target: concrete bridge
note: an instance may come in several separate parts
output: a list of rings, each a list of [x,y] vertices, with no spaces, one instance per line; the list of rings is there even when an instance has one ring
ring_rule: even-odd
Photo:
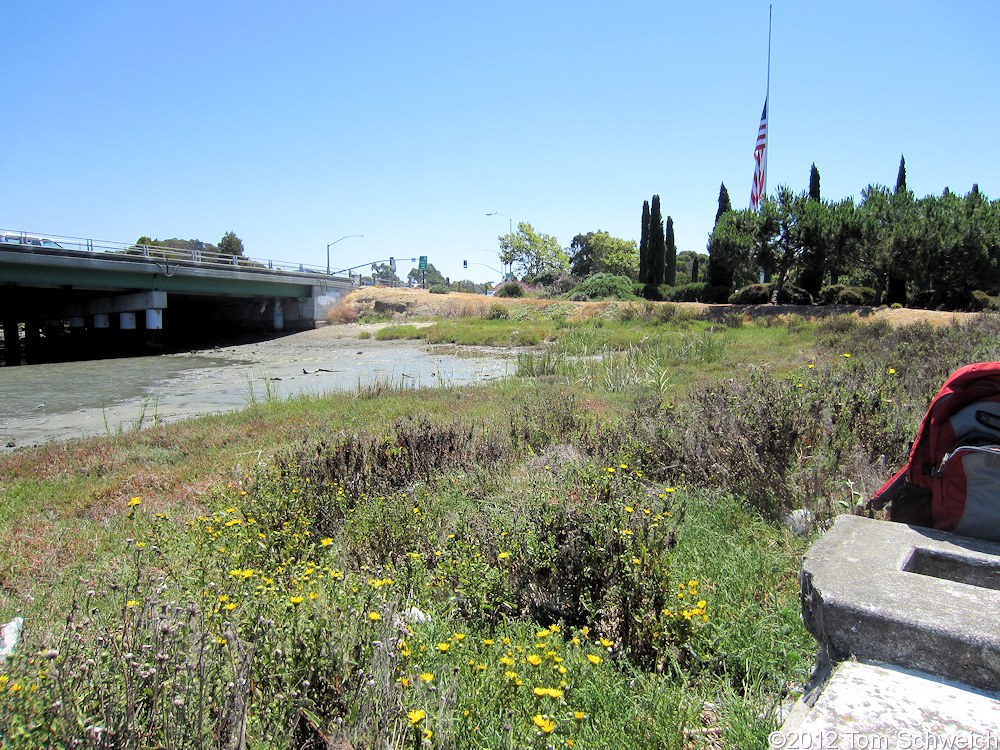
[[[239,333],[264,333],[312,328],[324,321],[328,308],[354,287],[350,279],[327,274],[320,269],[208,252],[60,237],[55,238],[0,230],[0,316],[5,364],[100,357],[206,343]]]

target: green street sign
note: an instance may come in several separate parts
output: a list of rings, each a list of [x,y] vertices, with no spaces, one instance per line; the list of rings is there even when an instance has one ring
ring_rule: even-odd
[[[428,256],[419,256],[419,263],[418,270],[427,270],[428,264]]]

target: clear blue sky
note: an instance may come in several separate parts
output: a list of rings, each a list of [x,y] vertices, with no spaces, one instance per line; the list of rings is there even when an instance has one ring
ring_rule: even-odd
[[[736,208],[748,205],[756,133],[766,89],[768,2],[744,0],[705,3],[567,2],[277,2],[205,0],[54,0],[8,3],[3,11],[4,41],[0,227],[131,243],[141,235],[217,241],[230,229],[243,239],[248,256],[326,266],[326,243],[354,233],[331,249],[333,267],[424,255],[447,277],[487,280],[496,276],[482,265],[462,271],[462,259],[499,267],[497,235],[508,232],[508,219],[529,222],[567,247],[575,234],[598,229],[638,240],[642,202],[657,193],[674,223],[679,250],[704,251],[723,181]],[[1000,197],[1000,151],[997,147],[1000,4],[994,0],[785,2],[773,6],[769,192],[782,183],[803,191],[815,161],[825,199],[857,196],[868,183],[894,184],[900,156],[905,154],[909,187],[919,196],[949,188],[964,195],[975,181],[990,198]]]

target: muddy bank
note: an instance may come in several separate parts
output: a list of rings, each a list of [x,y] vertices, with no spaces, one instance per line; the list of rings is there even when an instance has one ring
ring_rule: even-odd
[[[380,341],[357,338],[362,330],[372,331],[378,326],[355,324],[325,327],[260,342],[184,353],[135,358],[47,364],[0,369],[0,452],[59,439],[123,432],[151,425],[245,407],[254,402],[303,394],[319,395],[347,391],[381,383],[404,387],[444,386],[484,382],[507,376],[513,371],[514,361],[498,352],[478,352],[479,357],[460,356],[446,347],[429,347],[413,342]]]

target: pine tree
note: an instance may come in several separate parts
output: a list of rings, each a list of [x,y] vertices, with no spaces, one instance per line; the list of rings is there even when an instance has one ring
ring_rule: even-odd
[[[821,200],[820,189],[820,174],[814,162],[810,170],[809,189],[808,194],[810,199],[818,202]]]
[[[717,224],[721,216],[725,213],[732,210],[732,207],[729,195],[724,182],[721,184],[718,201],[718,207],[715,219],[715,224]]]
[[[902,154],[896,181],[895,192],[900,193],[906,192],[907,188],[906,183],[906,178],[905,159]]]
[[[642,217],[639,251],[639,270],[638,279],[640,283],[644,284],[648,283],[649,275],[649,238],[650,208],[648,200],[643,202]]]
[[[666,252],[664,229],[659,196],[654,194],[651,203],[650,212],[648,248],[648,271],[647,286],[659,287],[664,281],[665,256]]]
[[[219,243],[218,247],[220,255],[226,255],[234,257],[244,256],[245,250],[242,240],[231,231],[225,233]]]
[[[674,286],[676,282],[677,249],[675,241],[673,221],[668,214],[666,225],[665,256],[664,283],[668,286]]]

